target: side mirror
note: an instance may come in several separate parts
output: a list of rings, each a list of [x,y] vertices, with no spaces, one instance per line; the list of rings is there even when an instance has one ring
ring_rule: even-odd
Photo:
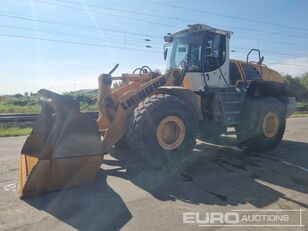
[[[167,44],[168,43],[172,42],[172,38],[173,39],[171,34],[169,32],[165,37],[164,35],[164,40]]]

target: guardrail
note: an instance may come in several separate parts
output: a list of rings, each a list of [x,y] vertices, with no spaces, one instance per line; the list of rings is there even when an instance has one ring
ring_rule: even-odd
[[[0,114],[0,122],[27,122],[36,121],[37,117],[38,119],[39,114],[33,113],[29,114]],[[97,119],[98,117],[98,112],[87,112],[84,114],[86,114],[93,118],[93,119]]]
[[[308,111],[308,105],[302,105],[304,106],[299,106],[297,107],[297,111]]]

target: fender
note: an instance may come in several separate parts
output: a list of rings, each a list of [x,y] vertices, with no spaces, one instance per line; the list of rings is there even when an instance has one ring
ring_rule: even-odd
[[[250,97],[265,96],[272,96],[278,98],[286,103],[285,99],[286,100],[290,94],[288,92],[285,84],[280,82],[268,81],[264,81],[256,80],[258,81],[253,81],[249,84],[246,95]]]
[[[288,117],[292,115],[296,110],[296,100],[288,90],[285,84],[280,82],[270,81],[262,81],[258,80],[260,81],[253,81],[249,84],[246,95],[251,98],[261,96],[265,96],[265,97],[269,96],[274,97],[278,99],[285,105],[286,111],[286,116]]]
[[[165,86],[158,88],[156,91],[156,93],[167,94],[176,96],[183,99],[183,100],[187,102],[187,104],[192,106],[199,120],[203,120],[203,116],[199,105],[198,100],[195,93],[191,90],[183,87],[173,86]]]

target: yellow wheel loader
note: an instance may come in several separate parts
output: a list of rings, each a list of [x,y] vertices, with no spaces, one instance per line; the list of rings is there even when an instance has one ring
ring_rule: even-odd
[[[213,28],[206,25],[194,24],[183,30],[165,36],[164,56],[167,67],[166,73],[161,75],[153,72],[148,66],[139,67],[131,74],[123,74],[119,77],[111,77],[118,64],[110,73],[100,75],[98,80],[99,86],[98,99],[99,117],[97,122],[79,111],[79,104],[65,97],[47,90],[40,90],[42,110],[41,114],[31,134],[22,148],[20,160],[20,181],[19,188],[21,197],[88,184],[93,181],[104,155],[110,151],[113,146],[123,147],[128,146],[133,152],[137,152],[143,160],[153,163],[161,163],[165,159],[181,158],[194,148],[196,137],[211,137],[225,133],[228,127],[235,127],[239,143],[251,151],[263,151],[273,149],[281,141],[285,128],[286,118],[295,111],[295,100],[288,95],[280,74],[264,65],[259,50],[253,49],[248,53],[246,61],[229,60],[229,40],[232,32]],[[112,91],[112,82],[121,80],[125,85]],[[255,62],[248,60],[252,51],[259,55],[259,59]]]

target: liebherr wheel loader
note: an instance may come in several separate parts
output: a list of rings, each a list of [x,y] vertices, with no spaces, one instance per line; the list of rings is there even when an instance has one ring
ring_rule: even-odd
[[[99,84],[98,102],[99,116],[97,122],[79,111],[79,103],[47,90],[40,90],[42,110],[39,118],[31,134],[22,148],[20,160],[20,193],[21,197],[87,184],[94,180],[97,171],[100,167],[103,156],[114,146],[122,147],[128,145],[132,152],[137,152],[142,159],[156,164],[166,159],[181,158],[194,148],[196,137],[216,136],[225,132],[228,127],[235,128],[239,142],[243,146],[252,151],[264,151],[276,148],[283,136],[287,117],[295,111],[295,99],[289,96],[280,74],[264,65],[259,50],[253,49],[248,53],[246,61],[229,60],[229,40],[232,32],[213,28],[206,25],[194,24],[183,30],[165,36],[164,56],[167,67],[166,73],[161,75],[153,72],[146,66],[137,69],[131,74],[123,74],[119,77],[111,77],[117,66],[109,73],[100,75],[98,80]],[[118,89],[112,90],[113,80],[121,80],[126,84]],[[249,54],[256,52],[259,58],[256,62],[249,61]]]

